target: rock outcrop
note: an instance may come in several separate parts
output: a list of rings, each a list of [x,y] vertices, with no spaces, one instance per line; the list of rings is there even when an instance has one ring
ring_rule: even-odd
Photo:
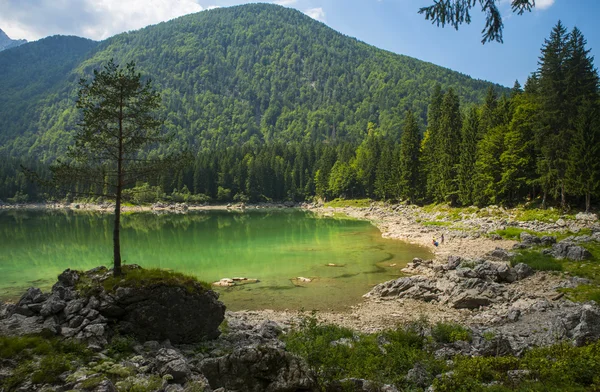
[[[199,287],[191,292],[187,288],[175,285],[159,284],[143,287],[119,287],[113,292],[106,292],[101,284],[96,284],[91,292],[84,295],[77,288],[77,284],[83,276],[81,272],[66,270],[58,278],[50,293],[43,294],[38,288],[30,288],[16,304],[6,306],[0,318],[0,335],[21,335],[45,333],[86,342],[92,347],[98,349],[104,346],[112,335],[116,334],[133,336],[140,341],[167,339],[174,343],[192,343],[217,337],[220,333],[218,329],[224,317],[225,307],[218,299],[218,293]],[[84,273],[86,279],[98,282],[112,274],[105,269],[95,269]]]
[[[456,256],[449,256],[447,266],[434,266],[430,263],[414,260],[409,268],[423,268],[435,271],[433,276],[418,275],[407,277],[403,277],[377,285],[363,297],[370,298],[407,298],[429,302],[436,301],[457,309],[473,309],[499,302],[507,302],[517,294],[503,283],[511,283],[529,276],[534,272],[527,266],[521,263],[513,268],[505,263],[495,263],[488,261],[480,260],[472,262]]]

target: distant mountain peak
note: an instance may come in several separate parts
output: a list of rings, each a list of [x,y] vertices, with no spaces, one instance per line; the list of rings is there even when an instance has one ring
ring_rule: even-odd
[[[0,51],[14,47],[19,46],[27,42],[27,41],[23,39],[21,40],[14,40],[9,37],[1,28],[0,31]]]

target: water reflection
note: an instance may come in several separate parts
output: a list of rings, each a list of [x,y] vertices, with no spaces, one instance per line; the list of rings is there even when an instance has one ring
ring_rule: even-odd
[[[260,283],[223,290],[222,298],[230,308],[290,308],[339,308],[355,303],[372,285],[398,275],[400,268],[414,257],[429,257],[428,252],[422,248],[382,238],[376,228],[364,221],[317,216],[309,212],[297,210],[243,211],[207,211],[179,214],[130,213],[124,215],[122,221],[122,257],[127,262],[149,267],[167,268],[192,274],[206,281],[215,281],[225,277],[243,276],[260,279]],[[0,298],[14,297],[29,285],[48,287],[54,282],[56,275],[66,268],[87,269],[100,265],[110,266],[112,255],[112,216],[104,213],[76,211],[14,211],[0,211]],[[298,276],[315,278],[314,282],[296,286],[289,280]],[[327,264],[344,265],[334,267]]]

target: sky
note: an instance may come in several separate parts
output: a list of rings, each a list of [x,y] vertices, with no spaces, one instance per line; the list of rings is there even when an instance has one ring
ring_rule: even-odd
[[[504,43],[481,44],[481,34],[485,21],[478,8],[474,9],[472,24],[460,26],[458,31],[448,26],[443,28],[433,25],[417,12],[420,7],[432,4],[434,0],[265,0],[269,2],[297,9],[342,33],[383,49],[413,57],[452,69],[479,79],[487,80],[511,87],[517,79],[523,85],[528,75],[536,70],[541,46],[559,19],[570,30],[576,25],[583,33],[593,56],[600,53],[600,30],[597,18],[600,13],[600,0],[536,0],[536,7],[533,12],[518,16],[510,11],[510,0],[498,0],[504,20]],[[101,40],[122,32],[133,30],[190,13],[251,2],[236,0],[0,0],[0,28],[13,39],[26,39],[30,41],[57,34],[72,35]]]

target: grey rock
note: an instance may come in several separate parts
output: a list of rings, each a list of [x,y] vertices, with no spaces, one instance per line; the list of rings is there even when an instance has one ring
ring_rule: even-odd
[[[488,256],[493,259],[496,260],[502,261],[506,261],[510,260],[511,256],[511,254],[506,250],[498,247],[488,253]]]
[[[123,299],[123,304],[115,299],[115,305],[125,310],[124,314],[120,317],[120,321],[126,323],[130,328],[130,334],[141,341],[169,339],[173,344],[184,343],[193,343],[218,337],[220,333],[218,328],[224,318],[225,307],[218,299],[218,293],[198,287],[197,291],[191,293],[183,287],[158,285],[152,287],[138,288],[128,293],[132,296]],[[102,315],[110,318],[112,311]],[[139,302],[131,302],[131,298],[137,298]]]
[[[316,386],[313,376],[305,363],[299,358],[282,349],[269,346],[260,346],[256,347],[243,347],[235,349],[231,354],[216,358],[209,358],[202,361],[200,365],[200,370],[208,380],[212,388],[223,388],[240,392],[283,392],[301,390],[313,390]]]
[[[280,325],[273,321],[267,320],[262,323],[259,327],[259,331],[258,332],[261,337],[268,339],[275,339],[282,333],[282,329]]]
[[[481,296],[476,290],[468,290],[463,292],[462,292],[457,296],[449,300],[449,305],[456,309],[474,309],[478,308],[482,306],[487,306],[491,304],[491,302],[489,298]]]
[[[65,287],[74,287],[77,282],[78,282],[80,278],[78,273],[69,269],[68,269],[64,271],[58,276],[58,281]]]
[[[579,261],[591,258],[591,253],[586,249],[582,247],[571,242],[563,241],[557,243],[552,246],[552,255],[557,258],[561,259],[564,258]]]
[[[542,235],[541,240],[542,245],[547,246],[548,246],[552,245],[556,243],[556,237],[552,236],[543,236]]]
[[[533,275],[535,272],[533,269],[526,264],[522,263],[520,263],[514,266],[514,267],[517,277],[518,280],[521,280]]]
[[[497,268],[497,273],[499,281],[504,282],[511,283],[515,282],[518,278],[517,273],[514,268],[512,268],[507,264],[500,264]]]
[[[511,384],[515,385],[519,384],[530,377],[531,373],[531,371],[526,369],[519,369],[515,370],[511,370],[507,371],[507,376],[508,380]]]
[[[477,278],[477,273],[471,268],[459,267],[461,268],[457,268],[456,273],[457,277],[468,278]]]
[[[420,362],[417,362],[413,368],[409,370],[406,376],[406,380],[411,383],[419,387],[424,388],[431,384],[432,380],[431,374],[427,370]]]
[[[93,391],[96,392],[117,392],[117,390],[113,383],[109,380],[102,380],[98,385]]]
[[[497,266],[489,261],[485,261],[485,262],[478,265],[473,269],[477,277],[481,279],[493,281],[497,281],[498,277]]]
[[[577,214],[576,215],[576,220],[584,221],[593,222],[598,220],[598,216],[596,214],[590,213],[581,212]]]
[[[518,321],[521,315],[521,311],[519,309],[515,309],[511,308],[508,313],[507,318],[510,322],[514,322]]]
[[[160,375],[163,376],[168,374],[172,376],[174,382],[181,383],[187,380],[191,375],[191,371],[189,366],[184,358],[178,358],[180,359],[175,359],[163,365],[160,369]]]
[[[579,324],[572,330],[572,338],[577,346],[583,346],[588,342],[597,340],[600,336],[600,312],[598,308],[590,305],[584,305],[580,315]]]
[[[540,245],[542,242],[540,238],[536,236],[526,232],[521,232],[520,237],[521,243],[532,246],[536,245]]]
[[[78,312],[85,306],[86,302],[86,300],[82,298],[83,299],[72,300],[74,301],[69,301],[69,302],[64,309],[64,311],[65,315],[69,316]]]
[[[40,311],[40,314],[45,317],[58,313],[66,307],[66,302],[53,293],[46,301],[43,305]]]
[[[98,337],[102,337],[103,336],[105,332],[105,328],[103,325],[97,324],[92,324],[94,325],[90,325],[86,326],[83,330],[84,336],[86,338]]]
[[[452,256],[448,256],[447,269],[450,270],[455,270],[460,264],[462,260],[462,258],[458,256],[454,256],[450,255]]]
[[[22,306],[31,304],[44,302],[48,296],[44,295],[40,289],[32,287],[27,289],[26,293],[22,295],[20,299],[16,305],[20,307]]]
[[[43,326],[44,318],[39,316],[28,317],[14,313],[13,315],[4,320],[0,320],[0,335],[11,336],[19,336],[37,334],[41,334],[44,328]]]

